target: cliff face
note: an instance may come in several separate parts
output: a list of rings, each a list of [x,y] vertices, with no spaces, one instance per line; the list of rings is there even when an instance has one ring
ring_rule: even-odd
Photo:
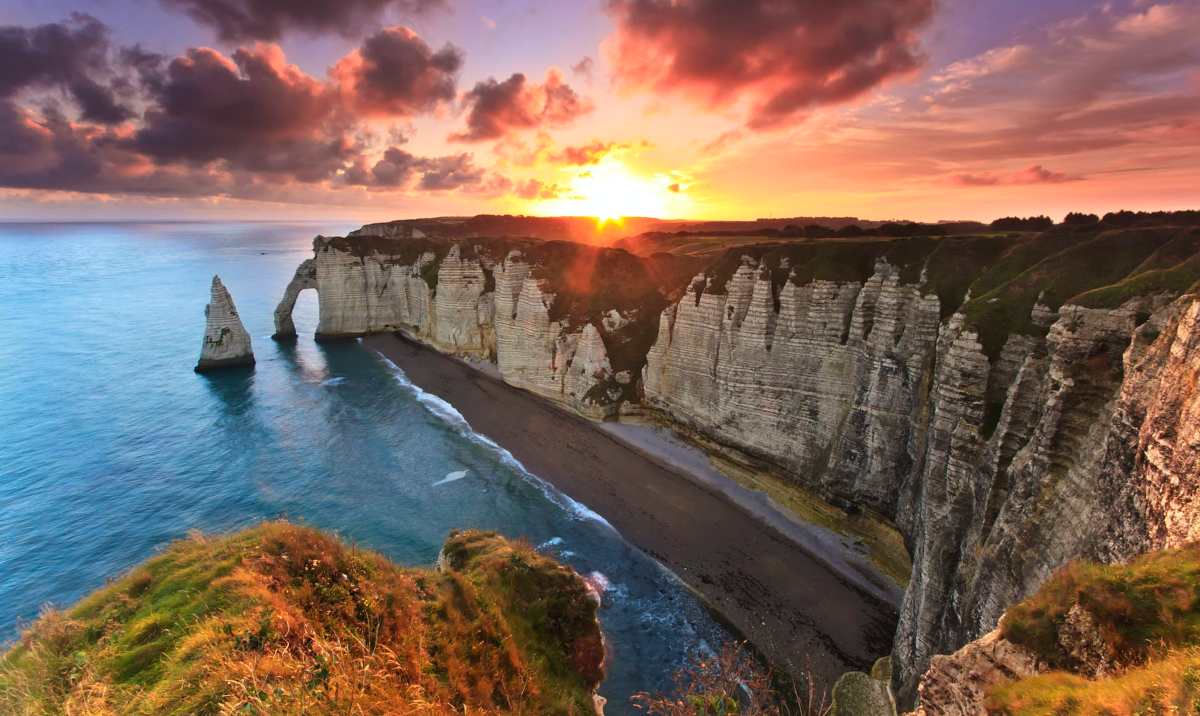
[[[936,298],[922,297],[914,286],[901,286],[896,268],[881,260],[866,284],[819,280],[799,285],[789,278],[776,295],[767,268],[746,260],[734,273],[724,294],[707,293],[702,277],[694,281],[681,301],[661,315],[658,337],[648,356],[644,377],[646,402],[731,446],[778,464],[789,471],[820,478],[812,484],[830,495],[892,514],[900,496],[902,479],[912,462],[908,444],[915,417],[921,407],[937,334],[938,306]]]
[[[405,240],[326,239],[320,236],[314,243],[314,258],[300,265],[276,311],[276,338],[294,337],[291,311],[299,291],[314,287],[319,297],[318,340],[334,340],[378,332],[403,330],[449,354],[495,360],[503,380],[596,418],[614,414],[626,390],[617,381],[605,338],[622,345],[642,324],[622,319],[620,296],[605,304],[601,281],[583,293],[584,311],[559,310],[567,301],[559,298],[551,279],[535,276],[535,270],[546,272],[542,259],[561,262],[562,258],[539,242],[505,240],[415,241]],[[603,251],[568,245],[565,253]],[[621,319],[614,323],[604,319],[612,314]],[[582,303],[573,293],[571,307]]]
[[[1200,689],[1196,689],[1196,677],[1200,672],[1200,591],[1200,546],[1194,544],[1179,549],[1157,550],[1117,565],[1074,561],[1051,576],[1036,593],[1009,608],[996,629],[949,655],[935,656],[919,682],[919,702],[913,716],[984,716],[989,713],[1166,714],[1196,713],[1200,706]]]
[[[426,239],[410,227],[397,234],[316,240],[314,260],[301,266],[276,315],[279,332],[286,335],[296,292],[314,286],[320,294],[320,338],[402,329],[449,353],[492,358],[504,380],[594,417],[613,416],[623,401],[642,402],[714,442],[769,463],[837,505],[869,508],[897,523],[914,558],[894,645],[893,680],[903,705],[915,697],[917,679],[935,654],[947,654],[994,628],[1001,614],[1069,560],[1084,557],[1110,562],[1200,537],[1200,367],[1200,308],[1185,291],[1200,275],[1200,230],[1067,231],[1028,236],[775,244],[731,250],[686,283],[699,266],[558,242],[505,239]]]
[[[1045,336],[1012,334],[992,360],[965,315],[955,314],[939,325],[940,299],[901,279],[898,269],[882,259],[864,283],[825,281],[774,283],[768,267],[744,259],[720,294],[705,292],[707,279],[698,276],[679,303],[664,311],[644,375],[646,402],[732,448],[769,460],[835,501],[868,506],[897,521],[913,551],[914,568],[895,642],[895,682],[902,697],[912,698],[917,678],[935,654],[947,653],[993,628],[1005,608],[1031,592],[1058,567],[1076,557],[1117,560],[1200,537],[1198,370],[1200,363],[1200,303],[1144,298],[1111,310],[1065,305],[1057,313],[1039,304],[1030,312],[1049,329]]]
[[[252,366],[255,362],[250,337],[243,325],[232,298],[218,276],[213,276],[211,287],[211,298],[205,309],[206,325],[200,358],[195,368],[196,372],[205,372],[219,368]]]

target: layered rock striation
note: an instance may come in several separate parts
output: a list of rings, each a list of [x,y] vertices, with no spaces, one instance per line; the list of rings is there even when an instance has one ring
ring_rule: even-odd
[[[606,340],[619,347],[635,339],[654,314],[629,308],[629,301],[618,295],[606,304],[602,280],[582,291],[568,282],[561,289],[570,296],[560,297],[555,279],[582,265],[593,278],[603,275],[605,260],[640,267],[642,263],[624,252],[589,249],[580,245],[517,240],[423,241],[410,230],[404,237],[316,238],[313,259],[304,261],[289,284],[275,314],[276,338],[295,337],[291,314],[298,292],[308,288],[317,289],[319,306],[318,340],[340,340],[378,332],[403,331],[449,354],[495,361],[504,381],[560,403],[593,418],[612,416],[632,387],[618,381]],[[546,262],[565,263],[564,270],[547,269]],[[658,291],[646,281],[645,291]]]
[[[1200,230],[1066,231],[1029,236],[805,242],[737,248],[704,265],[556,242],[508,239],[428,239],[415,229],[376,228],[352,239],[316,239],[313,259],[300,267],[276,314],[277,334],[294,334],[289,309],[300,289],[315,287],[320,297],[319,339],[401,329],[445,352],[494,360],[503,380],[594,417],[611,417],[623,403],[642,403],[713,445],[760,460],[839,506],[875,512],[898,525],[914,558],[893,650],[893,684],[903,706],[914,702],[918,677],[936,654],[947,654],[992,630],[1005,609],[1029,594],[1062,564],[1080,557],[1109,562],[1200,538],[1200,305],[1186,289],[1199,278]]]
[[[218,369],[253,366],[255,362],[250,337],[243,325],[232,298],[218,276],[213,275],[210,301],[205,308],[206,326],[199,360],[195,368],[195,372],[205,372]]]
[[[1133,298],[1115,309],[1035,303],[1028,311],[1032,333],[1012,332],[992,356],[967,313],[949,313],[926,275],[905,282],[902,268],[879,257],[866,281],[797,280],[797,269],[786,272],[745,256],[722,287],[712,274],[696,277],[680,301],[664,311],[644,372],[645,402],[727,447],[766,460],[836,503],[873,509],[899,525],[915,561],[894,646],[894,681],[902,701],[912,702],[917,678],[935,654],[948,653],[993,628],[1006,607],[1027,595],[1063,563],[1079,557],[1111,561],[1200,538],[1200,440],[1196,365],[1200,365],[1200,303],[1163,293]]]

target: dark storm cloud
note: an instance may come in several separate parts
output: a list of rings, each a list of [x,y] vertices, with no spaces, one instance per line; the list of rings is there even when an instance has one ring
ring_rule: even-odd
[[[340,60],[331,73],[349,103],[360,113],[376,115],[409,115],[433,110],[442,103],[451,101],[455,98],[457,74],[463,65],[463,52],[450,44],[435,52],[423,39],[410,29],[398,26],[384,29],[368,38],[361,47]]]
[[[120,104],[111,85],[113,78],[109,62],[110,43],[108,29],[96,19],[82,14],[74,14],[67,22],[46,24],[29,28],[14,26],[0,26],[0,97],[8,98],[27,88],[59,88],[73,99],[85,120],[115,125],[131,117],[133,112]]]
[[[122,148],[116,136],[108,129],[75,125],[54,110],[43,110],[42,116],[34,116],[9,100],[0,100],[0,186],[30,189],[171,196],[207,196],[227,191],[227,181],[217,172],[156,166],[137,153]]]
[[[451,135],[454,140],[471,142],[501,138],[513,132],[545,126],[562,126],[591,111],[593,107],[590,102],[582,98],[564,81],[559,70],[550,69],[543,84],[529,82],[523,74],[515,73],[502,83],[492,78],[477,83],[463,98],[468,109],[467,130]]]
[[[332,175],[355,151],[354,143],[333,123],[336,106],[327,87],[287,62],[279,47],[261,44],[253,49],[238,49],[231,60],[213,49],[196,48],[171,61],[152,98],[156,103],[145,113],[144,126],[135,133],[130,145],[160,162],[182,161],[200,164],[219,160],[236,169],[292,175],[302,181],[316,181]]]
[[[379,161],[369,168],[362,159],[345,173],[345,181],[350,184],[379,188],[409,188],[414,184],[421,189],[431,191],[442,191],[478,186],[483,180],[486,172],[474,165],[471,155],[465,153],[439,157],[420,157],[395,147],[390,147]]]
[[[288,30],[298,30],[313,34],[336,32],[349,37],[380,18],[385,10],[394,9],[408,15],[418,15],[448,4],[443,0],[160,0],[166,7],[182,10],[199,23],[212,27],[220,39],[230,42],[249,40],[277,40]]]
[[[911,72],[923,63],[916,36],[933,14],[934,0],[789,0],[610,0],[607,7],[617,23],[615,33],[604,43],[617,83],[623,87],[686,95],[711,106],[744,100],[750,105],[750,126],[767,127],[792,120],[811,107],[849,100],[894,77]]]
[[[449,45],[435,52],[412,31],[400,26],[379,31],[339,62],[325,79],[315,78],[289,62],[278,44],[260,43],[225,54],[212,48],[193,48],[173,58],[135,47],[112,47],[107,27],[88,16],[74,16],[70,21],[30,28],[0,27],[0,186],[24,189],[164,196],[229,196],[294,201],[318,194],[327,198],[355,187],[384,191],[467,191],[478,193],[508,191],[511,181],[476,165],[470,153],[418,157],[395,146],[405,139],[393,125],[390,146],[379,155],[380,130],[362,119],[408,117],[454,102],[462,52]],[[532,122],[557,123],[581,110],[579,98],[551,72],[545,84],[517,88]],[[139,108],[137,117],[122,102]]]

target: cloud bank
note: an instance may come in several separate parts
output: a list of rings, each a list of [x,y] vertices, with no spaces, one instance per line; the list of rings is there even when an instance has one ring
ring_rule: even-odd
[[[183,11],[198,23],[211,27],[220,39],[227,42],[240,42],[256,40],[275,41],[287,32],[297,30],[312,34],[334,32],[347,36],[352,36],[379,19],[385,11],[390,9],[406,15],[421,15],[433,9],[447,6],[444,0],[161,0],[164,6]]]
[[[797,119],[811,108],[851,100],[889,80],[913,72],[923,61],[916,34],[933,16],[934,0],[796,0],[790,3],[773,0],[609,0],[607,7],[617,26],[613,35],[606,40],[605,50],[618,84],[628,90],[647,90],[686,97],[710,109],[733,102],[748,105],[748,125],[757,128],[774,127]]]
[[[165,196],[299,197],[344,192],[505,192],[514,183],[477,165],[471,152],[422,157],[397,147],[405,139],[393,130],[390,144],[380,148],[371,120],[391,121],[447,112],[458,105],[457,83],[465,53],[449,44],[435,51],[412,29],[400,26],[379,29],[334,64],[326,78],[314,77],[289,61],[279,44],[259,41],[228,52],[196,46],[173,58],[112,43],[110,29],[91,16],[75,15],[65,21],[33,27],[0,26],[0,186],[25,189]],[[560,126],[587,112],[591,107],[551,69],[543,83],[530,83],[519,73],[502,82],[483,82],[465,95],[466,142],[495,137],[532,127]],[[204,13],[226,38],[273,37],[289,28],[346,30],[357,19],[398,3],[360,2],[316,10],[302,3],[169,0],[193,13]],[[398,4],[416,11],[438,3],[411,2]]]

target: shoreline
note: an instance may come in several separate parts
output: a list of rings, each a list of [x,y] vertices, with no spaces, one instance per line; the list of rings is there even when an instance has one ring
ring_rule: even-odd
[[[452,404],[476,431],[501,445],[534,474],[606,519],[626,540],[667,567],[771,662],[798,676],[810,670],[828,688],[844,671],[868,669],[874,660],[889,653],[899,612],[885,591],[865,584],[813,554],[812,548],[826,545],[812,536],[802,541],[757,509],[693,474],[691,459],[662,454],[650,443],[643,445],[525,391],[503,383],[495,374],[400,335],[377,334],[363,337],[363,345],[390,360],[418,387]]]
[[[631,449],[645,453],[697,482],[703,487],[719,493],[738,507],[795,543],[855,587],[899,609],[903,598],[904,588],[881,573],[862,552],[855,548],[853,540],[827,527],[803,521],[790,515],[768,495],[737,482],[711,463],[702,448],[689,443],[667,427],[649,423],[618,421],[607,421],[594,425],[597,429],[607,432]]]

